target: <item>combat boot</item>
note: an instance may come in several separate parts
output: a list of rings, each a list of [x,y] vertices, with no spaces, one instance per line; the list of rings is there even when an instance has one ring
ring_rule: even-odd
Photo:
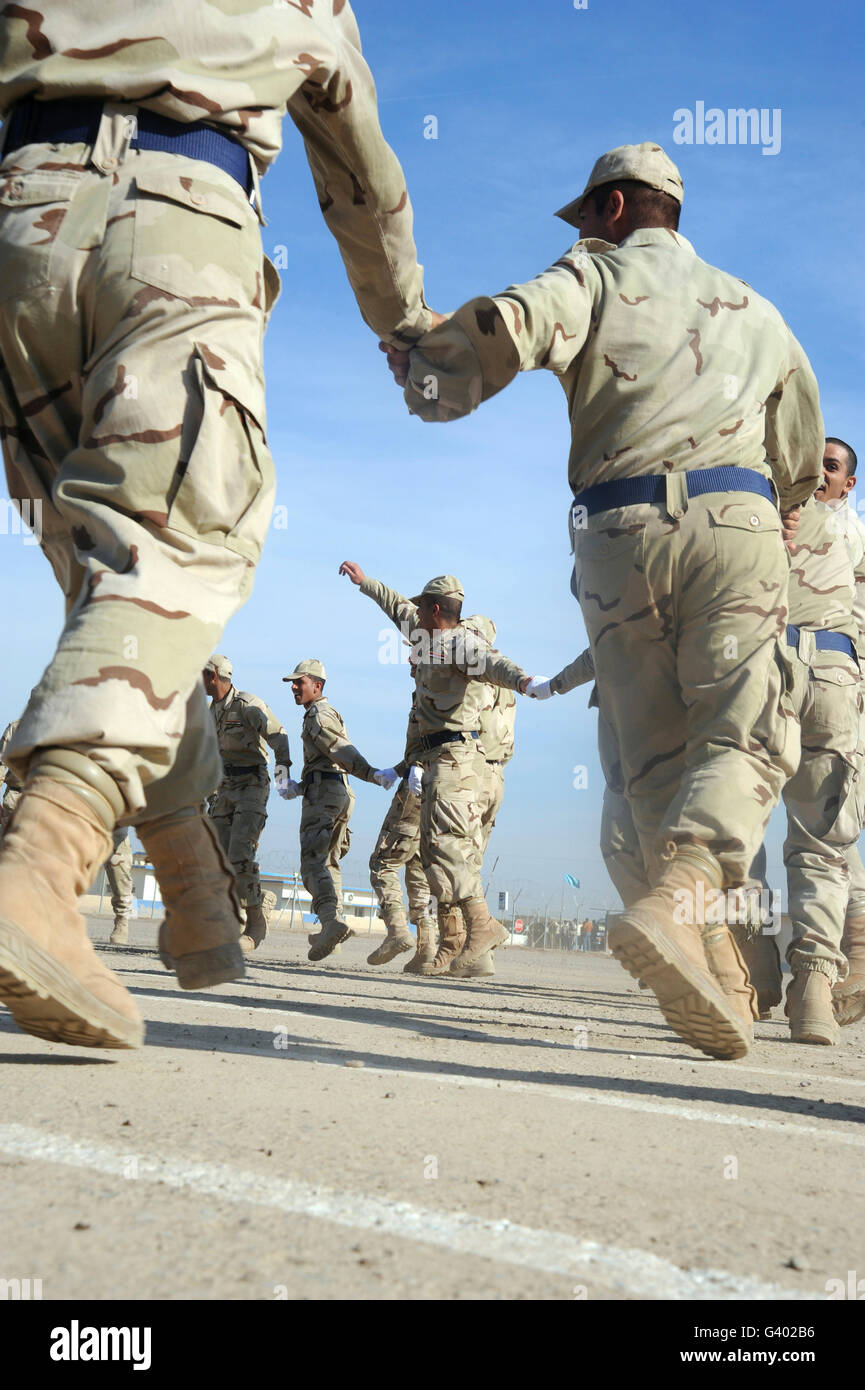
[[[321,930],[312,941],[307,958],[311,961],[319,961],[330,955],[341,943],[354,935],[353,930],[337,916],[336,910],[334,906],[326,919],[320,914]]]
[[[417,931],[417,937],[415,953],[409,961],[403,966],[403,973],[419,973],[421,966],[429,964],[434,960],[436,952],[434,937],[434,925],[431,918],[426,914],[418,917],[415,923]]]
[[[246,954],[252,954],[265,939],[267,932],[267,923],[261,903],[245,903],[246,921],[244,930],[239,939],[240,948]]]
[[[841,948],[848,962],[849,971],[845,980],[835,984],[832,991],[836,1021],[843,1026],[856,1022],[865,1015],[865,917],[851,917],[846,922]]]
[[[775,937],[761,932],[756,936],[737,936],[739,947],[751,981],[757,995],[757,1006],[759,1019],[764,1021],[770,1019],[772,1009],[781,1003],[783,996],[783,982],[780,958]]]
[[[465,921],[467,932],[467,939],[461,952],[463,967],[477,960],[488,952],[506,943],[509,939],[509,934],[502,924],[493,918],[483,898],[461,900],[459,905]]]
[[[187,807],[141,824],[137,828],[159,883],[166,914],[158,934],[159,955],[166,968],[175,971],[181,990],[195,990],[244,977],[245,969],[239,939],[242,923],[234,876],[211,819],[196,807]]]
[[[453,960],[460,954],[465,943],[466,937],[462,915],[458,907],[452,905],[446,906],[440,905],[437,910],[439,934],[438,950],[432,960],[417,967],[416,973],[425,977],[442,975],[447,973]]]
[[[833,1010],[832,987],[828,977],[821,972],[812,970],[795,971],[787,989],[785,1012],[790,1024],[791,1040],[795,1043],[822,1045],[837,1045],[840,1041],[840,1029]]]
[[[464,955],[457,957],[451,964],[448,975],[459,979],[472,979],[482,977],[488,978],[495,976],[495,968],[492,950],[489,950],[483,955],[473,960],[465,960]]]
[[[400,954],[413,949],[414,942],[409,931],[404,913],[393,908],[385,908],[382,912],[387,928],[385,939],[367,958],[367,963],[374,966],[386,963]]]
[[[34,759],[28,780],[0,849],[0,998],[21,1030],[49,1041],[84,1047],[131,1048],[142,1045],[145,1027],[134,1001],[119,979],[101,962],[89,940],[77,903],[112,850],[112,828],[125,807],[116,782],[89,758],[72,750],[53,749]]]
[[[747,968],[732,933],[726,924],[711,924],[701,928],[702,941],[710,971],[720,986],[730,1005],[742,1020],[751,1039],[753,1039],[753,1022],[758,1016],[756,990],[752,987]]]
[[[119,914],[115,917],[113,930],[109,938],[110,944],[127,944],[129,939],[129,927],[128,918],[124,915]]]
[[[677,1035],[708,1056],[737,1059],[747,1053],[752,1030],[729,1001],[711,972],[700,932],[705,923],[706,900],[722,887],[722,870],[716,858],[699,846],[669,844],[660,880],[654,889],[620,915],[608,934],[611,950],[635,980],[643,979],[654,993],[668,1023]]]

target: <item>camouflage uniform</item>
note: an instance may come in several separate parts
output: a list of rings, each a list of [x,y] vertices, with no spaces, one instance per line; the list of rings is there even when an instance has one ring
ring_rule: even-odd
[[[290,762],[289,742],[285,729],[263,700],[232,685],[222,700],[212,702],[211,707],[223,769],[223,778],[207,809],[216,826],[222,845],[235,873],[239,898],[246,909],[261,908],[262,892],[256,855],[260,838],[267,820],[267,803],[270,787],[267,758],[269,747],[273,752],[276,766],[288,769]]]
[[[302,735],[304,754],[303,779],[303,804],[300,826],[300,872],[304,886],[311,895],[313,909],[325,929],[338,922],[342,914],[342,883],[340,863],[351,847],[349,824],[355,801],[346,773],[372,783],[375,770],[348,740],[343,719],[323,695],[308,705],[303,718]]]
[[[665,228],[637,229],[618,246],[592,239],[575,244],[547,272],[494,298],[472,300],[423,338],[411,355],[405,397],[411,411],[428,420],[458,419],[507,385],[519,371],[546,367],[560,377],[573,426],[569,477],[574,494],[607,482],[661,476],[661,501],[604,506],[598,493],[573,515],[579,595],[609,725],[620,752],[623,782],[652,884],[659,880],[672,853],[693,844],[709,851],[728,885],[744,883],[782,786],[799,761],[796,722],[786,697],[778,641],[786,621],[787,560],[776,509],[766,496],[732,490],[689,496],[687,484],[700,470],[732,464],[775,481],[785,510],[809,497],[818,483],[823,434],[816,383],[804,353],[775,309],[743,283],[699,260],[686,238]],[[635,671],[640,673],[640,700],[633,699]]]
[[[22,776],[35,749],[59,745],[86,754],[108,772],[123,793],[126,820],[139,823],[201,802],[220,778],[218,752],[199,675],[227,620],[248,598],[272,509],[275,474],[265,438],[262,336],[279,278],[262,253],[258,218],[240,181],[209,160],[147,147],[155,124],[207,122],[201,138],[218,143],[211,126],[236,141],[253,186],[278,153],[286,108],[303,137],[324,217],[339,244],[362,314],[375,333],[399,345],[429,327],[402,170],[379,129],[375,91],[349,3],[264,5],[258,0],[153,0],[144,6],[77,0],[34,9],[6,5],[0,20],[0,108],[7,151],[0,168],[0,423],[10,496],[41,507],[41,541],[65,596],[67,618],[56,652],[27,706],[12,746],[14,766]]]
[[[418,926],[426,924],[429,915],[430,895],[429,885],[420,857],[420,822],[421,798],[408,790],[407,773],[422,751],[417,741],[417,724],[413,701],[408,724],[405,758],[394,768],[402,776],[384,820],[369,863],[371,884],[380,904],[381,915],[389,929],[405,927],[406,921],[398,872],[401,866],[404,870],[409,909],[408,921]]]
[[[791,561],[789,591],[790,622],[799,629],[798,643],[790,633],[784,647],[793,678],[792,699],[801,727],[802,754],[798,770],[782,791],[789,824],[783,859],[787,868],[789,911],[794,933],[786,954],[792,970],[822,972],[833,984],[848,971],[840,945],[851,885],[847,857],[857,842],[862,826],[861,786],[863,762],[860,673],[856,657],[841,651],[817,649],[816,633],[838,633],[856,643],[859,634],[853,614],[854,572],[847,546],[833,519],[833,512],[822,502],[812,501],[802,508],[800,526],[790,549]]]
[[[115,830],[113,837],[113,853],[105,864],[106,875],[111,894],[111,904],[114,915],[114,928],[111,939],[115,944],[124,944],[128,939],[128,920],[132,908],[133,892],[132,865],[132,850],[128,827]]]
[[[516,698],[513,690],[500,686],[487,685],[485,689],[479,720],[480,745],[485,764],[483,780],[478,847],[479,871],[504,797],[504,768],[514,755],[514,727],[516,712]],[[490,644],[495,640],[496,630],[491,620],[481,617],[465,619],[465,626],[482,634]]]
[[[415,711],[421,748],[416,761],[423,769],[420,823],[421,859],[440,911],[465,902],[483,901],[478,854],[485,797],[486,767],[479,744],[480,717],[487,684],[517,690],[526,673],[463,626],[428,634],[419,632],[417,604],[376,580],[366,576],[360,586],[361,592],[374,600],[412,643],[416,691]],[[448,739],[431,747],[424,742],[443,735]]]
[[[18,726],[18,721],[12,721],[7,726],[0,740],[0,768],[4,769],[3,785],[4,789],[2,804],[0,804],[0,839],[10,820],[21,795],[22,785],[20,780],[13,770],[6,764],[6,750]]]
[[[833,514],[830,524],[833,529],[837,528],[843,536],[854,571],[854,582],[853,615],[857,630],[856,644],[861,670],[865,661],[865,525],[846,497],[837,502],[825,503]],[[847,922],[865,919],[865,872],[857,842],[846,853],[850,876],[850,889],[847,912]],[[863,745],[865,745],[865,732],[863,732]]]

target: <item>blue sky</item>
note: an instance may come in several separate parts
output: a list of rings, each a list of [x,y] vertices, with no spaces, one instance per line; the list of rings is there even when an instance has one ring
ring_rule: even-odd
[[[809,354],[820,382],[827,428],[865,452],[862,394],[861,151],[865,122],[860,103],[863,20],[849,4],[648,2],[593,0],[581,11],[569,0],[436,0],[435,4],[358,0],[354,7],[378,87],[383,129],[406,169],[429,304],[442,312],[536,274],[557,258],[573,238],[552,212],[580,191],[597,155],[622,143],[656,139],[678,163],[686,188],[681,229],[704,258],[738,275],[778,305]],[[289,264],[266,342],[269,436],[289,525],[271,532],[252,599],[231,622],[221,645],[235,663],[237,684],[264,697],[284,721],[300,762],[299,713],[280,678],[303,656],[320,656],[329,668],[328,694],[369,761],[383,766],[401,757],[410,690],[406,667],[381,662],[383,614],[336,572],[341,559],[355,559],[369,573],[410,594],[434,573],[453,572],[464,582],[467,611],[487,613],[498,623],[500,648],[532,673],[553,674],[586,645],[579,611],[569,592],[567,421],[563,393],[550,373],[527,374],[465,422],[431,427],[409,416],[350,292],[335,244],[321,221],[299,138],[286,121],[284,154],[264,182],[265,250],[287,246]],[[519,702],[516,752],[484,876],[520,895],[517,910],[560,904],[565,870],[580,878],[582,911],[618,904],[597,848],[603,783],[596,755],[596,719],[584,690],[544,703]],[[50,655],[62,617],[59,596],[41,552],[10,536],[0,548],[0,581],[6,594],[4,716],[15,716]],[[675,145],[674,111],[704,107],[781,109],[781,149],[774,157],[757,146]],[[357,783],[352,848],[343,870],[346,886],[367,886],[367,861],[389,798],[377,788]],[[299,807],[273,797],[260,855],[264,866],[296,867]],[[770,831],[770,883],[780,885],[783,822],[776,812]],[[428,115],[438,118],[438,139],[423,138]],[[588,769],[586,788],[574,789],[574,768]],[[575,912],[578,899],[567,889],[565,911]]]

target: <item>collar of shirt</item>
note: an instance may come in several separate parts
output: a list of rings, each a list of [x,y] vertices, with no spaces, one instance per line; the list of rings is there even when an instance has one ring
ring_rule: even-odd
[[[695,248],[685,237],[669,228],[653,227],[636,229],[619,243],[618,249],[635,246],[654,245],[662,245],[668,247],[671,239],[676,247],[696,256]]]

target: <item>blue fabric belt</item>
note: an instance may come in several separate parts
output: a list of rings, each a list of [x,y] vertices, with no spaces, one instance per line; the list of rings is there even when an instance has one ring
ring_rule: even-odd
[[[846,635],[830,631],[818,630],[812,631],[815,641],[815,647],[819,650],[830,650],[845,653],[856,661],[856,652],[852,640]],[[786,640],[790,646],[797,648],[801,629],[798,625],[786,624]]]
[[[136,112],[137,132],[131,143],[132,148],[177,154],[213,164],[234,178],[248,195],[251,187],[249,156],[243,146],[221,131],[200,122],[190,123],[179,122],[139,107]],[[96,139],[104,106],[102,99],[61,100],[42,102],[27,98],[15,106],[9,118],[9,130],[3,152],[3,156],[25,145],[35,143],[81,143],[92,145]]]
[[[581,492],[574,497],[574,506],[584,506],[588,515],[615,508],[643,503],[665,503],[667,475],[649,475],[622,479],[596,485]],[[716,492],[742,491],[759,494],[774,502],[774,497],[769,481],[755,470],[733,466],[720,466],[712,468],[684,472],[689,497]]]

